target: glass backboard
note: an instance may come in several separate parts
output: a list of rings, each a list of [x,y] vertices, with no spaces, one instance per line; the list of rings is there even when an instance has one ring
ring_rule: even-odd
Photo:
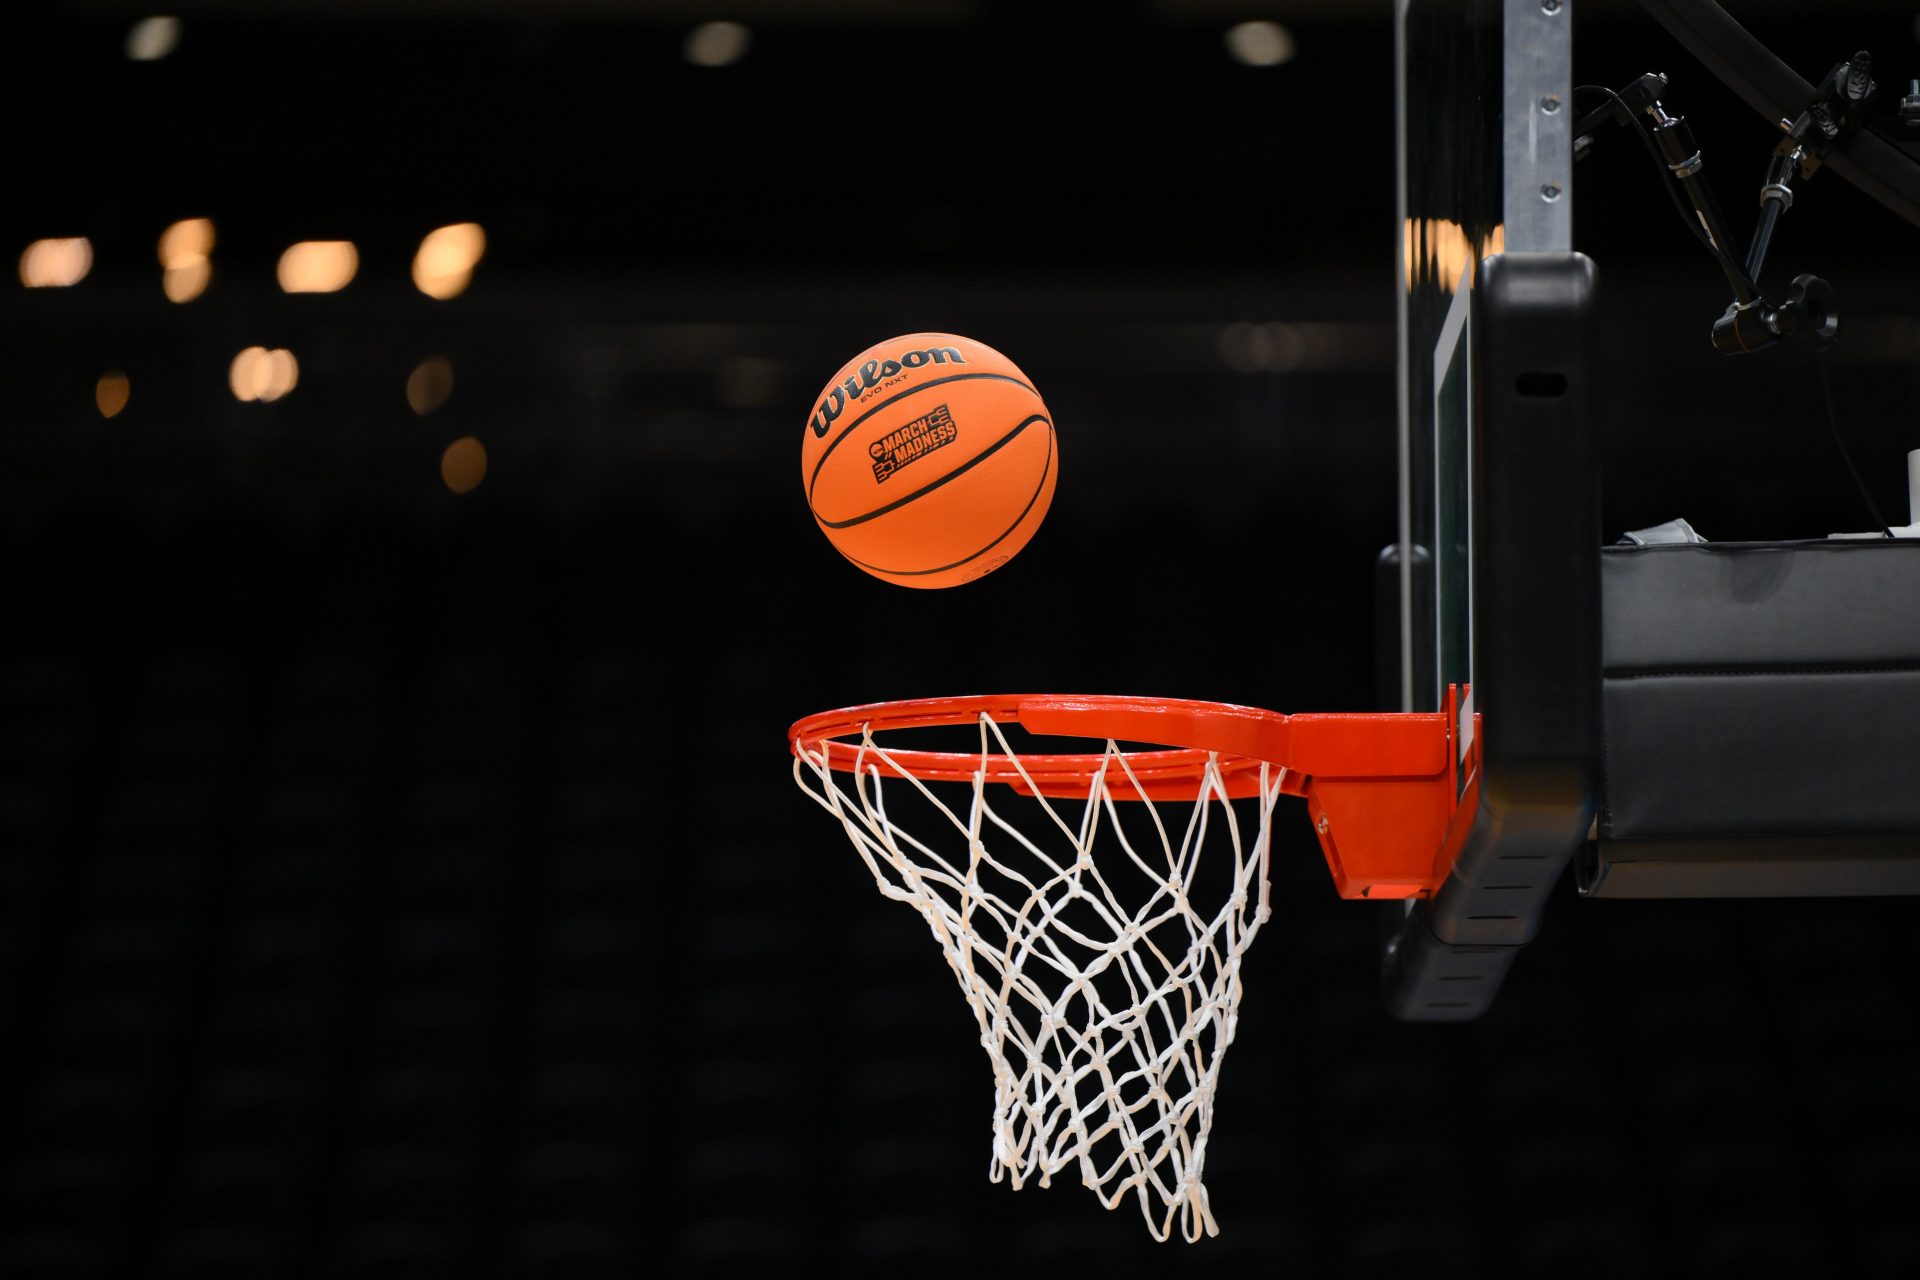
[[[1474,469],[1471,464],[1472,314],[1469,298],[1483,257],[1506,251],[1567,251],[1570,247],[1570,16],[1567,3],[1550,0],[1398,0],[1396,44],[1398,91],[1400,340],[1400,709],[1414,712],[1442,709],[1448,685],[1470,686],[1474,675]]]

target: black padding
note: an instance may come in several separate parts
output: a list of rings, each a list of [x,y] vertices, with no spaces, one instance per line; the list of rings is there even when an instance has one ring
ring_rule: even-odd
[[[1920,660],[1907,670],[1694,674],[1610,678],[1605,682],[1605,798],[1599,833],[1613,839],[1862,834],[1920,831]]]
[[[1582,893],[1604,897],[1744,897],[1914,893],[1920,890],[1920,540],[1876,540],[1606,547],[1601,554],[1603,637],[1603,792],[1597,841],[1580,864]]]
[[[1383,962],[1383,997],[1390,1016],[1407,1021],[1466,1021],[1478,1017],[1491,1006],[1515,957],[1519,954],[1520,945],[1473,945],[1444,942],[1433,934],[1430,905],[1424,901],[1416,903],[1392,936]]]
[[[1490,255],[1482,261],[1471,302],[1470,337],[1476,388],[1473,445],[1474,698],[1481,716],[1478,806],[1451,872],[1434,897],[1400,923],[1386,966],[1387,1003],[1397,1017],[1458,1021],[1488,1007],[1517,949],[1537,933],[1548,897],[1589,833],[1598,801],[1600,700],[1599,541],[1598,467],[1587,413],[1593,390],[1587,352],[1594,280],[1592,262],[1573,252]]]
[[[1604,547],[1601,557],[1603,664],[1609,678],[1630,673],[1920,664],[1920,539],[1849,540]]]
[[[1734,898],[1867,896],[1920,893],[1920,835],[1889,836],[1810,836],[1719,839],[1598,841],[1577,865],[1580,890],[1585,896],[1608,898]]]
[[[1430,905],[1430,925],[1438,941],[1461,946],[1522,945],[1536,935],[1547,897],[1588,833],[1598,801],[1600,592],[1595,548],[1599,540],[1599,493],[1594,444],[1586,413],[1593,389],[1586,359],[1593,265],[1580,254],[1499,254],[1484,259],[1473,297],[1472,334],[1478,391],[1475,420],[1474,699],[1482,716],[1479,805],[1454,867]],[[1518,392],[1522,375],[1546,371],[1566,376],[1571,394],[1553,399]]]

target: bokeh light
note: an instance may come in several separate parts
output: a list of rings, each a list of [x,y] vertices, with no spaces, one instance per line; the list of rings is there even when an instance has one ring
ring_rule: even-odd
[[[483,445],[475,438],[470,436],[457,439],[446,447],[441,460],[441,476],[448,488],[457,494],[465,494],[478,487],[485,478],[488,465],[487,455]]]
[[[186,264],[194,259],[208,257],[215,243],[215,229],[211,220],[203,217],[180,220],[169,225],[160,236],[157,253],[161,264],[169,267]]]
[[[193,218],[175,222],[166,228],[158,239],[157,256],[163,268],[163,290],[170,301],[183,303],[199,296],[207,287],[211,276],[210,254],[215,242],[214,224],[208,218]]]
[[[251,346],[238,353],[230,365],[229,376],[230,389],[236,398],[244,402],[270,402],[282,398],[294,389],[298,380],[298,364],[291,352],[285,349],[269,349],[259,346]]]
[[[409,406],[417,415],[426,416],[442,407],[453,390],[453,371],[450,362],[442,356],[433,356],[417,365],[407,378],[406,395]]]
[[[439,299],[453,298],[465,290],[470,282],[473,270],[484,254],[486,242],[483,228],[478,223],[462,223],[435,229],[424,238],[413,260],[412,275],[416,287],[429,296]]]
[[[1295,39],[1287,28],[1275,22],[1262,20],[1237,23],[1227,31],[1224,38],[1228,52],[1235,61],[1247,66],[1268,67],[1280,65],[1291,60],[1297,51]]]
[[[1504,226],[1496,224],[1479,243],[1459,224],[1447,219],[1411,219],[1403,224],[1402,262],[1404,281],[1409,289],[1424,281],[1433,281],[1444,291],[1453,292],[1464,274],[1475,267],[1481,258],[1504,251]]]
[[[731,409],[752,409],[765,408],[777,403],[787,391],[787,366],[769,358],[754,356],[735,356],[724,360],[715,372],[715,400],[723,407]]]
[[[136,61],[157,61],[170,55],[179,45],[182,27],[179,18],[161,15],[148,17],[133,24],[126,35],[125,52],[128,59]]]
[[[204,292],[210,280],[211,270],[209,261],[203,258],[184,266],[167,268],[163,273],[162,288],[167,298],[174,303],[184,303],[192,300]]]
[[[91,242],[85,237],[39,239],[28,245],[19,262],[20,279],[25,286],[32,288],[67,287],[76,284],[89,273],[93,259]]]
[[[306,241],[293,244],[283,252],[277,267],[277,279],[282,290],[289,293],[321,293],[338,291],[351,282],[357,271],[359,254],[351,241]]]
[[[1242,321],[1226,325],[1218,336],[1218,347],[1224,363],[1235,372],[1290,371],[1301,366],[1305,355],[1305,342],[1298,326],[1284,322],[1257,323]]]
[[[102,418],[111,420],[125,408],[130,398],[130,381],[123,371],[114,368],[101,375],[95,386],[95,404]]]
[[[738,62],[749,50],[752,38],[751,30],[741,24],[727,21],[713,21],[699,24],[690,31],[683,46],[683,55],[688,62],[701,67],[722,67]]]

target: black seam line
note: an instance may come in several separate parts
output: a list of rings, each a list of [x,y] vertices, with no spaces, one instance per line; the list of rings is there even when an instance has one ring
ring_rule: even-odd
[[[817,462],[807,481],[807,496],[810,508],[819,471],[838,444],[855,428],[876,412],[923,390],[958,380],[996,379],[1011,382],[1038,396],[1037,391],[1024,381],[1007,375],[983,372],[971,372],[951,375],[926,382],[899,392],[875,405],[848,423],[830,443]]]
[[[1596,805],[1596,836],[1606,838],[1612,827],[1614,820],[1612,805],[1614,776],[1613,769],[1613,721],[1605,708],[1606,678],[1603,668],[1602,681],[1602,704],[1597,745],[1601,756],[1597,763],[1600,790]],[[1604,880],[1604,871],[1599,878]]]
[[[1862,831],[1824,828],[1776,835],[1777,828],[1771,826],[1758,830],[1728,834],[1602,836],[1611,844],[1642,847],[1643,852],[1657,853],[1678,846],[1685,848],[1759,845],[1798,855],[1797,846],[1814,841],[1845,840],[1880,844],[1903,843],[1910,851],[1913,833],[1911,829],[1878,828]],[[1740,861],[1711,859],[1691,860],[1693,865],[1705,865],[1709,860],[1719,865],[1744,865],[1756,862],[1811,861],[1802,857],[1773,858],[1762,854]],[[1859,858],[1912,860],[1909,851],[1892,854],[1859,853]],[[1627,858],[1613,865],[1649,865],[1657,860]],[[1669,865],[1678,860],[1663,858],[1659,862]]]
[[[1888,539],[1875,534],[1868,538],[1852,539],[1817,538],[1774,541],[1733,541],[1697,543],[1666,543],[1636,544],[1621,542],[1603,544],[1600,549],[1603,555],[1613,555],[1628,559],[1648,554],[1683,553],[1746,555],[1768,553],[1793,553],[1818,550],[1849,554],[1862,547],[1904,546],[1909,554],[1915,553],[1913,540],[1900,538]]]
[[[968,563],[991,550],[1018,528],[1022,524],[1046,485],[1053,461],[1053,434],[1049,422],[1048,454],[1040,481],[1021,513],[1007,530],[977,551],[951,564],[930,569],[909,571],[888,569],[862,562],[847,554],[846,558],[861,568],[896,577],[923,576],[944,572]],[[1044,421],[1039,414],[1033,416]]]
[[[1813,676],[1832,675],[1905,674],[1920,673],[1920,663],[1876,663],[1853,665],[1836,663],[1825,665],[1810,664],[1771,666],[1758,665],[1746,668],[1685,668],[1603,671],[1603,681],[1622,683],[1635,680],[1706,678],[1737,678],[1806,675]]]
[[[918,490],[864,514],[841,521],[828,521],[816,515],[816,519],[825,529],[842,529],[869,521],[915,501],[965,474],[985,461],[1036,422],[1047,423],[1051,436],[1051,423],[1044,415],[1034,414],[1024,420],[999,439],[963,464]]]

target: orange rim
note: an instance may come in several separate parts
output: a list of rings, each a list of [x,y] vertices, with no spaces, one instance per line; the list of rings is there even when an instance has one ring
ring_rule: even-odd
[[[976,725],[983,713],[1000,725],[1017,724],[1036,734],[1161,743],[1156,749],[1121,750],[1127,769],[1117,770],[1106,753],[1050,753],[948,752],[880,746],[887,764],[922,781],[972,782],[975,777],[1050,796],[1085,796],[1095,777],[1105,770],[1110,794],[1121,799],[1193,798],[1205,777],[1210,759],[1218,753],[1218,772],[1230,798],[1258,795],[1261,766],[1281,763],[1264,756],[1186,742],[1196,719],[1230,717],[1284,728],[1287,716],[1215,702],[1114,696],[1036,695],[978,695],[883,702],[824,712],[794,723],[788,734],[794,755],[816,756],[823,750],[829,767],[845,773],[881,765],[857,740],[865,730],[876,734],[909,729]],[[1127,770],[1140,783],[1144,796],[1126,780]]]
[[[1347,898],[1426,897],[1444,880],[1478,806],[1478,733],[1461,756],[1453,751],[1461,693],[1451,689],[1445,713],[1282,713],[1224,703],[1117,696],[1011,695],[918,699],[857,706],[810,716],[790,726],[789,739],[794,756],[846,773],[886,769],[924,781],[972,783],[977,776],[1027,794],[1086,799],[1104,769],[1103,794],[1119,800],[1196,800],[1214,762],[1226,798],[1239,799],[1280,792],[1305,798],[1338,893]],[[1161,745],[1120,751],[1126,769],[1116,769],[1107,753],[1009,754],[991,751],[948,752],[861,746],[861,736],[914,728],[975,725],[982,714],[1036,734]]]

